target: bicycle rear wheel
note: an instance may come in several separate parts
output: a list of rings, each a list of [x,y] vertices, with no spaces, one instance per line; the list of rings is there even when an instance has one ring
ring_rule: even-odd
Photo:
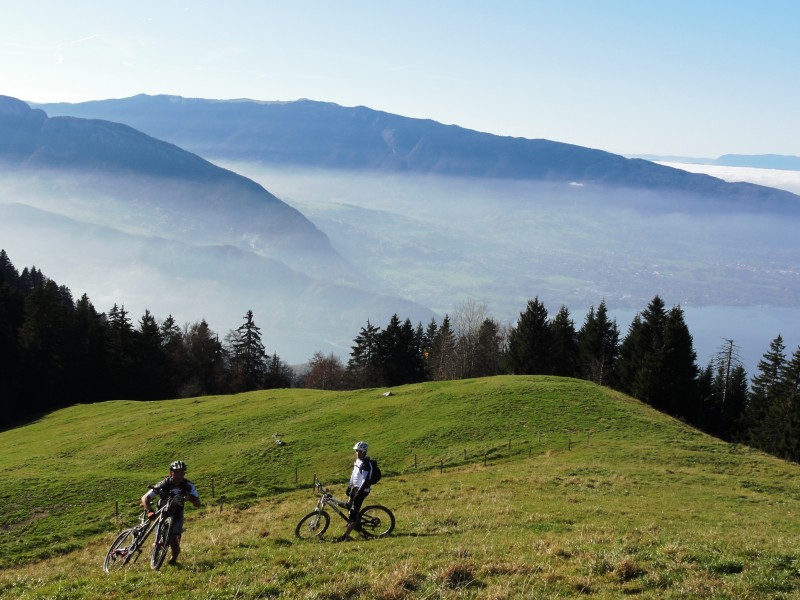
[[[130,528],[121,532],[112,543],[105,557],[103,564],[103,570],[107,573],[120,569],[126,565],[135,551],[133,548],[135,540],[135,528]]]
[[[158,570],[162,565],[169,547],[169,541],[173,518],[169,516],[156,525],[155,539],[151,557],[151,569]]]
[[[366,538],[375,538],[387,536],[392,532],[395,526],[395,519],[393,514],[388,508],[378,505],[363,507],[359,514],[359,533]]]
[[[298,524],[295,531],[296,538],[303,539],[321,538],[329,526],[330,521],[330,517],[326,511],[315,511],[303,517]]]

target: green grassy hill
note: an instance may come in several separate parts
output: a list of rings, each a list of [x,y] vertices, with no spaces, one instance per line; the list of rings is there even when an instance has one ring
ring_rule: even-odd
[[[408,386],[342,393],[289,390],[151,403],[117,401],[64,409],[23,427],[0,433],[0,501],[0,596],[14,598],[118,598],[141,597],[254,598],[445,598],[618,597],[623,594],[651,598],[717,597],[722,598],[798,597],[800,593],[800,467],[711,438],[632,399],[584,381],[542,377],[499,377]],[[185,460],[206,507],[188,510],[182,564],[152,573],[143,561],[124,572],[105,575],[101,561],[119,526],[135,522],[138,498],[175,457]],[[309,486],[314,474],[341,493],[352,463],[352,444],[365,438],[385,473],[369,500],[391,506],[398,520],[391,538],[334,545],[294,540],[295,523],[314,506]],[[334,514],[333,535],[344,527]]]

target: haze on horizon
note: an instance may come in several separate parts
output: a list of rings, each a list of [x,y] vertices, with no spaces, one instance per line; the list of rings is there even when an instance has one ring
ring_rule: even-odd
[[[101,6],[89,0],[76,0],[68,5],[50,0],[34,3],[12,0],[0,25],[0,72],[4,73],[1,93],[33,102],[70,102],[131,96],[141,93],[220,99],[291,100],[307,98],[350,106],[362,105],[410,117],[426,118],[500,135],[550,139],[619,153],[715,157],[726,153],[800,155],[799,81],[792,76],[800,49],[800,4],[789,0],[760,3],[677,0],[668,4],[618,0],[600,2],[521,0],[498,3],[448,0],[432,3],[417,0],[378,7],[352,3],[322,4],[235,0],[223,4],[206,1],[160,3],[152,0],[118,2]]]

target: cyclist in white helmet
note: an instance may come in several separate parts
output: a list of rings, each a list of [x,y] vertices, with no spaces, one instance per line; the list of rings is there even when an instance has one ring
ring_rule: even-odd
[[[184,494],[186,499],[196,507],[201,505],[198,493],[193,483],[185,477],[187,466],[182,460],[176,460],[169,465],[170,473],[168,477],[152,487],[141,499],[141,505],[148,511],[148,517],[152,517],[153,511],[151,500],[157,496]],[[180,544],[181,538],[184,528],[184,514],[182,506],[180,510],[176,515],[173,523],[169,542],[171,551],[170,564],[175,564],[178,556],[181,551]]]
[[[371,464],[367,457],[368,444],[364,441],[359,441],[354,445],[353,449],[356,453],[356,457],[351,474],[349,484],[346,491],[347,495],[350,499],[348,503],[349,507],[349,520],[345,531],[342,536],[333,540],[337,542],[349,539],[349,535],[356,526],[358,522],[358,515],[364,500],[370,492],[369,482],[372,476],[371,469]]]

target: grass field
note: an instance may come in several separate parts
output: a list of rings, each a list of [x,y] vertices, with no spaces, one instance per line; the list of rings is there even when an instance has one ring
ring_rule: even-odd
[[[1,433],[0,597],[7,598],[325,598],[620,598],[800,598],[800,467],[708,437],[629,398],[583,381],[541,377],[499,377],[399,387],[387,398],[380,389],[335,393],[304,390],[266,391],[240,395],[146,403],[118,401],[63,409],[29,425]],[[206,506],[188,509],[181,564],[152,573],[144,560],[125,571],[107,575],[101,569],[102,559],[119,526],[135,521],[137,499],[175,457],[186,460]],[[340,544],[296,541],[293,533],[297,520],[312,509],[315,499],[309,485],[315,473],[340,494],[351,466],[353,442],[366,438],[385,475],[369,499],[393,508],[398,524],[391,538]],[[343,522],[334,515],[329,538],[343,530]]]

